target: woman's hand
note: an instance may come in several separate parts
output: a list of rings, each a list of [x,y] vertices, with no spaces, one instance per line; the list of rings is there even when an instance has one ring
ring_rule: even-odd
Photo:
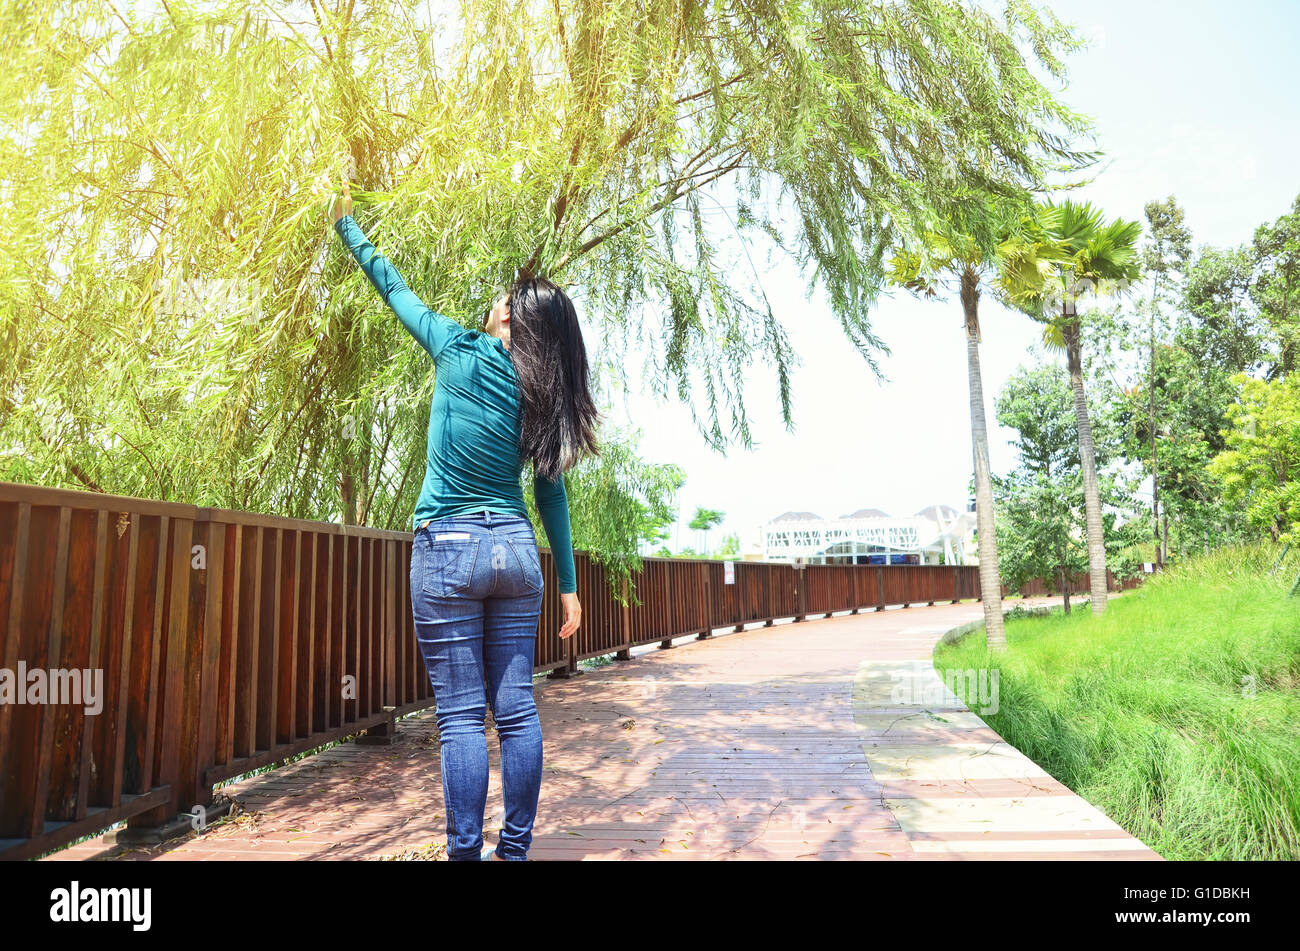
[[[560,639],[566,639],[574,633],[580,627],[582,609],[576,592],[560,593],[561,600],[564,611],[564,623],[560,630],[559,635]]]
[[[352,214],[353,205],[348,181],[343,177],[342,184],[342,198],[337,197],[332,201],[330,210],[331,224],[337,223],[341,218]]]

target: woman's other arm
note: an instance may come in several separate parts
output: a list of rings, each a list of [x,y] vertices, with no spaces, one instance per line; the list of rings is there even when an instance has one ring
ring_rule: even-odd
[[[571,538],[571,527],[567,496],[562,475],[553,481],[535,475],[534,482],[534,497],[550,546],[559,582],[559,591],[564,608],[565,620],[560,632],[560,638],[566,638],[579,628],[581,619],[581,608],[577,595],[576,570]]]

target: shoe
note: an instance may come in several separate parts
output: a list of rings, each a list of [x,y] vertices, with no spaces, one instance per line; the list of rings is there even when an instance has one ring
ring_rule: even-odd
[[[481,854],[481,861],[501,860],[496,856],[494,847],[486,847]]]

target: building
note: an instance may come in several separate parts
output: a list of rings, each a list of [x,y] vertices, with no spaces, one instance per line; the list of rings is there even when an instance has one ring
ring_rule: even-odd
[[[961,512],[948,505],[931,505],[910,516],[892,517],[880,509],[866,508],[830,520],[811,512],[787,511],[759,527],[764,560],[793,561],[800,559],[809,564],[969,564],[975,562],[975,514],[971,511]]]

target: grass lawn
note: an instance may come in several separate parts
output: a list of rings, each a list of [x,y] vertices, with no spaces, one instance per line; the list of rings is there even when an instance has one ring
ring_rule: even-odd
[[[1287,597],[1298,567],[1294,555],[1277,575],[1269,574],[1277,548],[1228,549],[1178,566],[1111,602],[1104,616],[1093,617],[1086,603],[1072,613],[1008,620],[1008,652],[991,656],[981,630],[935,651],[936,668],[998,669],[998,713],[983,718],[1006,740],[1167,859],[1300,859],[1300,597]]]

